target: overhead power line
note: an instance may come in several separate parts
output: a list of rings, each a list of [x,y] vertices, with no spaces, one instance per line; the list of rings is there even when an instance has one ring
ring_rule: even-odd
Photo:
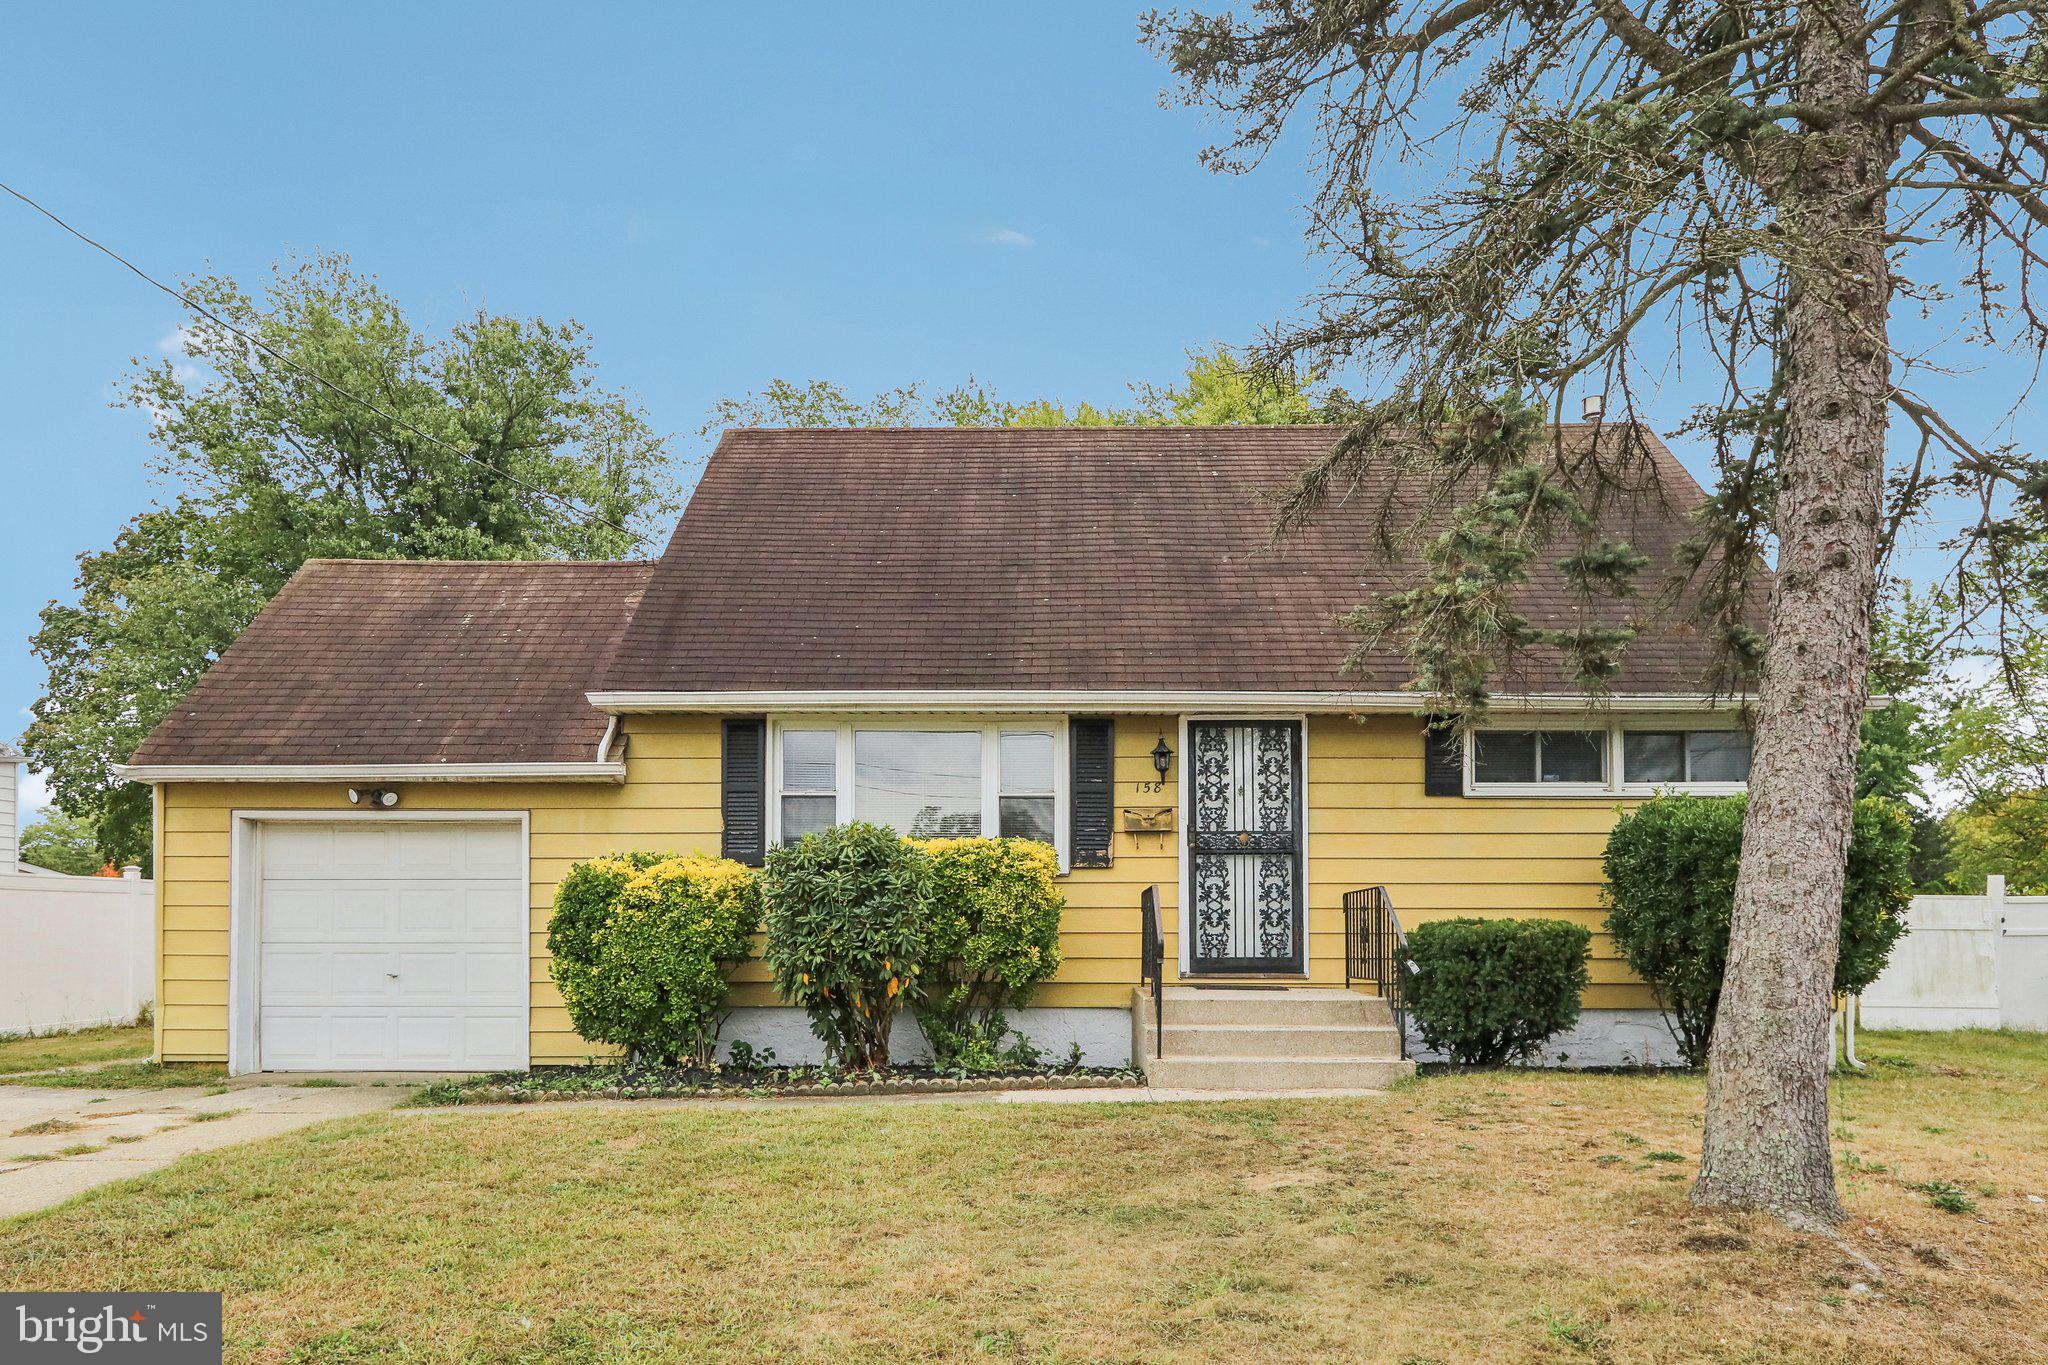
[[[553,491],[537,485],[445,441],[287,357],[174,286],[164,283],[119,253],[85,233],[30,196],[0,180],[0,188],[72,236],[126,268],[144,282],[181,303],[184,307],[219,324],[275,363],[310,380],[404,430],[462,460],[488,470],[565,509],[581,521],[592,522],[622,534],[638,546],[649,546],[647,538]]]

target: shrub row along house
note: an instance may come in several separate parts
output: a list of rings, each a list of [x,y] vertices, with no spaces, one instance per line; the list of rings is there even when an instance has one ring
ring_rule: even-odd
[[[1005,834],[1052,845],[1066,902],[1059,971],[1018,1022],[1043,1047],[1113,1065],[1131,1059],[1144,893],[1156,889],[1167,988],[1163,1040],[1140,1009],[1136,1049],[1182,1063],[1180,1082],[1338,1084],[1385,1076],[1399,1050],[1366,996],[1346,992],[1345,895],[1377,886],[1406,925],[1447,916],[1557,917],[1600,928],[1600,854],[1617,809],[1655,790],[1741,791],[1749,746],[1732,703],[1707,691],[1708,646],[1687,624],[1647,620],[1602,705],[1590,708],[1563,666],[1533,652],[1501,679],[1491,719],[1466,736],[1425,726],[1398,652],[1349,654],[1340,612],[1417,582],[1417,561],[1380,562],[1368,549],[1382,507],[1404,505],[1394,473],[1276,546],[1260,498],[1330,446],[1333,428],[1074,430],[732,431],[721,441],[665,553],[654,563],[308,563],[138,751],[124,775],[155,787],[160,910],[159,1057],[259,1068],[472,1069],[580,1062],[594,1049],[571,1028],[547,969],[546,930],[556,886],[575,861],[617,851],[701,852],[756,863],[776,844],[856,818],[920,836]],[[1669,1047],[1648,993],[1597,935],[1579,1030],[1557,1044],[1579,1061],[1612,1061]],[[1653,436],[1635,430],[1650,454],[1639,494],[1609,501],[1597,529],[1669,564],[1701,490]],[[796,1060],[817,1047],[756,960],[741,967],[725,1034]],[[1555,570],[1536,568],[1523,600],[1535,626],[1570,626],[1581,603]],[[1612,424],[1562,428],[1567,448],[1631,433]]]

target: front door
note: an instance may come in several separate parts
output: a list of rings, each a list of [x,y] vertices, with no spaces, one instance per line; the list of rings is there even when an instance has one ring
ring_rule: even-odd
[[[1189,791],[1190,969],[1195,973],[1300,973],[1304,968],[1302,860],[1304,828],[1300,725],[1293,721],[1192,721],[1189,726]]]

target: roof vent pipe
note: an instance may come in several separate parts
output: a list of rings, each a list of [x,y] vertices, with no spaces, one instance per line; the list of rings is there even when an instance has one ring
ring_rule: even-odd
[[[1582,420],[1589,423],[1597,423],[1603,419],[1605,403],[1604,395],[1590,393],[1582,398]]]

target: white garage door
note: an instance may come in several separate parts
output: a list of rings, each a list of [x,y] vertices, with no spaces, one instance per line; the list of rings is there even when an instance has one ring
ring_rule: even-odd
[[[261,965],[258,1045],[261,1069],[476,1070],[526,1066],[528,1053],[529,955],[521,836],[516,824],[266,822],[259,827]]]

